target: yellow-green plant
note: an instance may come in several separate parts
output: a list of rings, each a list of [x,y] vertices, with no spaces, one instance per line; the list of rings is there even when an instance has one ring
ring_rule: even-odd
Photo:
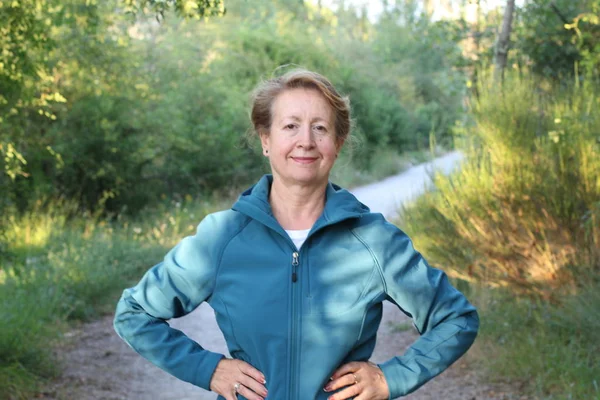
[[[600,156],[600,105],[598,101],[598,87],[591,84],[564,88],[555,88],[528,78],[512,77],[501,87],[483,83],[479,89],[480,97],[471,104],[473,123],[463,128],[460,137],[466,157],[461,169],[449,177],[439,175],[435,177],[436,190],[420,198],[413,207],[404,211],[404,227],[413,234],[418,246],[435,262],[448,269],[451,274],[462,279],[498,286],[508,286],[522,292],[550,295],[557,288],[574,288],[582,270],[597,274],[600,264]],[[580,266],[576,275],[574,265]]]

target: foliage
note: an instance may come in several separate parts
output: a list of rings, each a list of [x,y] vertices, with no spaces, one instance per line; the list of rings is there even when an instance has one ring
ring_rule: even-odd
[[[443,41],[451,26],[447,24],[430,24],[423,18],[415,28],[400,25],[391,17],[376,26],[352,11],[342,10],[335,14],[331,10],[284,0],[258,5],[241,0],[229,1],[227,17],[198,21],[173,17],[162,19],[162,24],[138,14],[135,23],[117,5],[122,3],[73,0],[50,9],[40,8],[38,18],[51,22],[46,34],[52,45],[44,49],[38,68],[44,69],[48,84],[44,108],[23,102],[17,113],[5,112],[3,153],[8,174],[0,177],[7,194],[3,207],[14,206],[24,213],[36,199],[58,197],[75,200],[82,209],[134,213],[166,194],[175,197],[247,184],[266,169],[262,157],[242,139],[250,127],[247,115],[248,95],[260,79],[286,70],[281,65],[300,65],[328,75],[353,102],[357,137],[363,146],[352,154],[352,166],[365,170],[377,167],[373,155],[385,150],[412,151],[427,148],[432,133],[439,143],[450,145],[450,128],[461,115],[462,75],[451,68],[459,56],[457,45]],[[130,7],[172,6],[176,8],[191,2],[137,2]],[[25,86],[40,90],[40,84],[33,75]],[[393,36],[406,37],[400,44],[388,38]]]
[[[573,24],[575,19],[584,14],[597,14],[600,7],[600,0],[531,0],[517,14],[518,23],[515,28],[515,52],[511,58],[524,67],[529,65],[534,73],[557,80],[573,76],[575,71],[575,64],[588,56],[590,52],[598,53],[597,44],[600,39],[600,30],[587,23],[582,28],[586,35],[578,35],[574,29],[568,29],[568,25]]]
[[[487,288],[475,289],[470,296],[475,300],[482,322],[480,336],[473,350],[491,380],[502,379],[509,381],[512,387],[520,386],[520,394],[531,394],[533,398],[546,399],[591,399],[600,397],[600,359],[599,355],[600,347],[596,338],[600,319],[600,285],[592,283],[576,295],[565,296],[559,304],[550,304],[536,299],[515,298],[513,293],[505,291],[494,291]]]
[[[196,224],[206,213],[215,211],[221,205],[212,201],[201,201],[189,197],[181,202],[165,202],[152,210],[147,210],[135,219],[103,220],[87,215],[72,217],[76,204],[56,202],[46,206],[39,204],[34,209],[20,217],[11,216],[6,235],[9,248],[0,263],[0,316],[4,322],[0,328],[0,385],[3,389],[0,397],[30,399],[46,378],[53,378],[59,371],[51,347],[65,339],[63,335],[69,321],[96,318],[100,313],[112,311],[120,293],[147,269],[160,260],[167,250],[183,237],[194,233]]]
[[[82,0],[59,1],[51,0],[25,0],[0,3],[0,18],[2,33],[0,39],[0,153],[2,153],[4,174],[0,174],[0,183],[7,191],[0,204],[0,210],[13,204],[21,210],[29,208],[31,198],[42,196],[64,196],[81,200],[81,206],[88,208],[98,207],[106,199],[124,193],[123,186],[132,182],[130,175],[139,170],[139,164],[114,165],[110,160],[127,158],[128,146],[135,138],[123,131],[136,131],[136,122],[123,104],[134,104],[140,88],[145,87],[133,67],[139,61],[134,59],[135,51],[131,47],[123,12],[147,8],[162,15],[167,8],[173,7],[177,13],[187,16],[204,16],[222,13],[223,6],[221,1],[125,2],[125,10],[120,11],[117,0],[105,2]],[[120,132],[111,132],[111,125],[120,126]],[[126,136],[123,147],[113,145]],[[99,137],[106,134],[107,140],[99,144]],[[115,170],[124,168],[123,178]],[[84,136],[81,127],[88,131]]]
[[[142,0],[122,0],[125,6],[125,12],[131,13],[138,15],[149,9],[155,14],[158,20],[165,18],[165,13],[173,8],[178,15],[190,18],[197,18],[213,16],[221,16],[225,14],[225,7],[222,0]]]
[[[600,159],[596,156],[600,151],[600,120],[597,85],[565,89],[540,87],[533,78],[514,79],[503,88],[481,87],[479,99],[473,105],[474,125],[464,128],[462,142],[467,158],[460,171],[449,177],[435,176],[436,190],[422,197],[405,215],[405,224],[432,260],[447,267],[457,277],[490,285],[508,286],[516,292],[539,293],[547,297],[560,296],[560,290],[574,290],[582,271],[599,271],[600,217],[597,206],[600,202]]]
[[[572,30],[576,33],[576,38],[573,39],[573,42],[577,47],[581,55],[582,72],[586,73],[589,79],[600,76],[600,0],[592,5],[592,12],[579,14],[574,20],[572,24],[566,24],[565,28]]]

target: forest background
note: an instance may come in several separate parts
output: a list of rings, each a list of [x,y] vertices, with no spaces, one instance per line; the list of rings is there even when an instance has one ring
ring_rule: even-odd
[[[600,122],[598,101],[600,53],[600,0],[525,0],[519,3],[478,0],[380,1],[375,18],[368,7],[345,1],[316,2],[293,0],[254,2],[239,0],[153,1],[121,0],[0,0],[0,194],[0,398],[29,398],[60,375],[52,351],[70,325],[111,311],[121,290],[188,233],[207,212],[227,207],[234,195],[268,169],[254,142],[247,140],[249,96],[257,82],[298,65],[321,72],[352,99],[355,138],[336,165],[334,181],[348,187],[378,179],[440,152],[459,148],[466,157],[460,172],[435,178],[437,188],[404,210],[398,223],[433,264],[444,268],[482,311],[482,334],[471,362],[483,365],[493,378],[511,381],[517,392],[538,398],[583,399],[600,397],[600,346],[594,338],[600,327]]]

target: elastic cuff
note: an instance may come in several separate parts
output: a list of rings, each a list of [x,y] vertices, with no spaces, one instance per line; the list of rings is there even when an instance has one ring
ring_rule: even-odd
[[[205,355],[202,362],[198,367],[197,376],[198,377],[197,386],[198,386],[206,390],[210,391],[210,383],[215,370],[219,362],[225,357],[223,354],[207,351],[208,354]]]
[[[399,362],[396,357],[381,364],[377,364],[382,371],[386,380],[389,390],[389,396],[388,400],[391,400],[400,397],[404,392],[404,388],[402,387],[402,383],[404,378],[398,373],[399,367]]]

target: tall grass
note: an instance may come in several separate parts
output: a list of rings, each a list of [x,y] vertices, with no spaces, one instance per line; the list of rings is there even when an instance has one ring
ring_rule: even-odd
[[[457,141],[461,142],[467,157],[460,171],[449,177],[440,175],[435,178],[437,190],[421,197],[410,211],[404,212],[407,229],[412,230],[422,249],[460,279],[496,286],[509,286],[514,290],[552,295],[556,288],[572,288],[578,276],[589,271],[597,273],[600,266],[600,119],[597,87],[546,88],[529,79],[515,79],[501,88],[491,85],[480,88],[480,98],[472,103],[472,113],[475,123],[463,129]]]
[[[189,197],[180,202],[172,202],[147,211],[135,219],[100,220],[91,216],[67,217],[73,214],[73,209],[63,205],[40,208],[19,217],[10,217],[6,232],[7,250],[0,262],[0,318],[3,322],[0,328],[0,398],[17,399],[30,399],[44,379],[60,373],[51,352],[53,345],[60,341],[69,321],[90,319],[102,313],[112,311],[121,292],[147,269],[161,260],[167,250],[183,237],[194,233],[196,225],[205,214],[216,209],[215,202],[198,203]]]
[[[478,308],[482,322],[480,336],[473,350],[475,358],[487,372],[489,379],[512,382],[517,390],[523,390],[534,399],[600,399],[600,344],[597,339],[600,326],[600,285],[593,284],[576,294],[563,297],[558,305],[540,299],[515,297],[511,291],[480,288],[473,291],[470,296]]]
[[[414,239],[418,248],[434,263],[444,267],[454,277],[474,284],[474,301],[480,306],[485,351],[481,354],[489,360],[493,370],[511,378],[529,381],[529,390],[543,398],[599,398],[600,359],[596,337],[600,312],[600,215],[600,117],[597,86],[591,84],[558,88],[527,78],[508,78],[502,88],[490,84],[481,86],[479,98],[471,101],[472,122],[462,127],[457,138],[467,156],[461,169],[448,177],[435,175],[436,190],[425,195],[403,210],[402,225]]]

